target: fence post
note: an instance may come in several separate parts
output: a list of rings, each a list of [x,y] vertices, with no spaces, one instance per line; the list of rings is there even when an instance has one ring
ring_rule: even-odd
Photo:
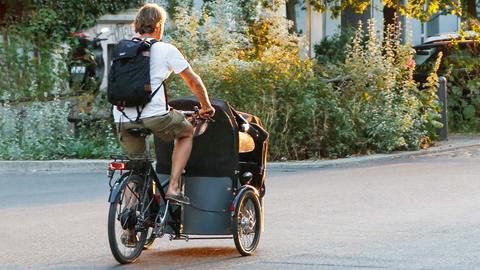
[[[442,128],[437,129],[437,133],[440,141],[448,140],[448,130],[447,109],[447,80],[445,77],[441,76],[439,78],[438,96],[441,103],[442,108],[441,115],[441,123],[444,124]]]

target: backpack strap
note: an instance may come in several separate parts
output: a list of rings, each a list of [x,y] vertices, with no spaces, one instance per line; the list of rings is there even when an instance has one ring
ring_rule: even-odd
[[[124,111],[125,107],[123,103],[122,105],[121,102],[119,102],[115,105],[117,109],[117,111],[121,112],[123,116],[127,118],[130,122],[136,122],[136,119],[135,121],[128,117]],[[138,120],[138,117],[137,118]]]
[[[159,41],[153,38],[149,40],[147,40],[147,38],[142,39],[138,37],[134,37],[133,36],[132,41],[138,41],[142,42],[142,41],[147,43],[151,46],[152,46],[157,42]]]
[[[137,112],[137,116],[135,120],[136,121],[132,121],[130,118],[126,117],[132,122],[137,122],[137,123],[141,122],[141,120],[140,118],[144,108],[145,108],[146,104],[143,104],[140,110],[139,106],[136,106]],[[161,84],[157,88],[150,96],[150,98],[153,98],[157,92],[158,92],[162,85],[164,85],[165,80],[163,80]],[[122,110],[122,113],[126,116],[124,112]]]

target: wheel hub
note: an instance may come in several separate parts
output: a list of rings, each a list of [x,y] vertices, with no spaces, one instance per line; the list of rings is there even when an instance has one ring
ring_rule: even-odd
[[[255,225],[255,221],[253,216],[251,214],[247,214],[241,218],[240,224],[242,229],[245,233],[249,233],[252,232]]]

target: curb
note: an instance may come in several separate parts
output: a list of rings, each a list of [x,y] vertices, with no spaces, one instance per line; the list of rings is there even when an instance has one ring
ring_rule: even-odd
[[[287,162],[269,162],[266,169],[277,170],[308,169],[329,168],[334,167],[372,162],[385,161],[402,158],[410,158],[450,151],[458,149],[480,146],[480,138],[461,142],[442,142],[440,146],[428,148],[423,150],[413,151],[396,152],[388,154],[376,154],[365,156],[354,157],[331,160],[285,161]],[[108,163],[112,160],[53,160],[51,161],[0,161],[0,172],[13,172],[17,173],[32,172],[70,172],[74,173],[85,172],[97,172],[106,171]]]
[[[58,160],[38,161],[34,160],[22,161],[0,161],[0,172],[14,172],[18,173],[29,172],[70,172],[74,173],[83,172],[97,172],[104,171],[106,172],[108,163],[112,160],[81,160],[71,159],[69,160]]]
[[[281,169],[285,170],[294,169],[310,169],[327,168],[366,163],[372,162],[385,161],[403,158],[411,158],[434,154],[456,150],[464,148],[480,147],[480,140],[475,142],[464,143],[453,145],[433,147],[416,151],[412,151],[396,152],[388,154],[376,154],[364,156],[336,159],[337,160],[322,160],[302,161],[280,162],[272,162],[267,165],[267,168],[275,170]]]

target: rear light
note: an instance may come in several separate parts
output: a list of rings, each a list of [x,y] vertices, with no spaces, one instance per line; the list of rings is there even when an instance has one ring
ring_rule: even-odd
[[[125,170],[126,166],[126,164],[122,162],[113,162],[111,163],[110,163],[108,167],[110,171],[111,170]]]

